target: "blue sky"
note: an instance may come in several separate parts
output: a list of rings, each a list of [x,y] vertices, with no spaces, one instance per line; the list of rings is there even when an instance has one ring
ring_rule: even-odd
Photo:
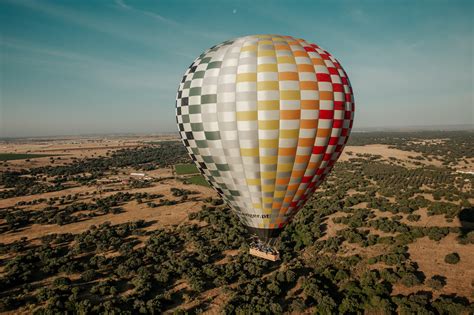
[[[473,45],[473,1],[178,1],[134,1],[130,0],[58,1],[0,0],[1,54],[0,137],[134,132],[139,133],[175,131],[174,102],[176,91],[182,75],[191,62],[204,50],[224,40],[245,35],[270,33],[295,36],[316,43],[329,51],[342,63],[349,75],[355,92],[356,106],[355,128],[412,126],[417,125],[473,124]]]

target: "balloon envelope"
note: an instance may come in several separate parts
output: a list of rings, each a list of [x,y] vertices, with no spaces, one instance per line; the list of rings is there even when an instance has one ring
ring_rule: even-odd
[[[195,164],[211,185],[234,210],[243,224],[265,241],[277,236],[281,230],[301,208],[329,172],[341,153],[350,133],[354,114],[354,103],[352,90],[347,75],[337,60],[319,46],[289,36],[269,35],[253,35],[226,41],[207,50],[196,59],[187,70],[179,86],[176,102],[177,123],[182,140]]]

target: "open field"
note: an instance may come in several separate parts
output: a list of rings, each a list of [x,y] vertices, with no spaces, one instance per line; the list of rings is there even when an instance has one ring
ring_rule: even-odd
[[[367,134],[354,135],[330,176],[286,229],[277,245],[283,261],[271,263],[248,255],[249,234],[191,163],[182,144],[171,137],[104,137],[28,140],[1,143],[0,152],[12,152],[24,158],[0,162],[0,311],[6,314],[63,313],[73,310],[84,313],[123,312],[133,314],[139,313],[192,314],[278,313],[295,314],[330,313],[405,314],[429,312],[433,314],[473,314],[474,290],[474,175],[457,171],[474,171],[472,133]],[[29,154],[61,154],[57,156],[26,160]]]
[[[176,173],[179,175],[195,174],[200,172],[199,171],[195,165],[193,164],[179,164],[175,166]]]
[[[210,187],[210,186],[206,180],[205,180],[203,176],[199,175],[195,175],[197,176],[193,176],[186,179],[189,183],[197,185],[200,185],[206,187]]]
[[[11,161],[7,164],[10,169],[15,169],[47,166],[52,164],[57,165],[62,165],[71,163],[78,159],[89,158],[104,156],[120,149],[128,148],[132,149],[145,144],[152,142],[158,143],[162,141],[177,140],[176,135],[166,135],[162,136],[112,136],[104,137],[100,136],[94,137],[75,137],[44,139],[16,139],[0,140],[0,154],[31,154],[44,155],[44,157],[38,157],[33,160],[28,161],[18,159]],[[51,162],[50,156],[60,156]],[[4,166],[0,165],[0,172],[2,170]]]
[[[371,145],[357,146],[347,146],[343,152],[340,158],[341,161],[348,161],[352,156],[373,155],[379,155],[385,162],[397,161],[401,164],[405,166],[413,167],[415,162],[420,161],[416,159],[422,156],[420,153],[415,152],[405,151],[398,149],[392,148],[387,145],[377,144],[369,144]],[[425,165],[429,165],[440,166],[442,161],[436,160],[428,161],[423,159],[421,163]]]
[[[192,190],[198,193],[197,199],[191,198],[179,204],[164,206],[157,208],[151,208],[145,203],[130,202],[122,206],[123,211],[117,214],[110,213],[96,217],[91,220],[85,220],[68,224],[66,227],[68,233],[80,233],[85,231],[92,225],[99,225],[105,222],[109,222],[113,224],[119,224],[139,220],[154,221],[148,228],[161,228],[170,227],[188,222],[188,215],[192,212],[198,211],[203,203],[204,199],[214,196],[213,190],[200,186],[193,186]],[[102,198],[112,196],[118,192],[122,191],[132,194],[138,193],[157,194],[162,195],[172,200],[176,200],[180,199],[172,196],[170,190],[171,188],[190,189],[190,185],[184,185],[182,182],[172,179],[161,182],[157,187],[130,189],[123,185],[120,190],[102,193]],[[2,235],[2,242],[10,243],[25,237],[32,240],[39,239],[43,236],[58,232],[58,224],[33,224],[30,228],[9,232]],[[27,197],[18,197],[4,200],[0,200],[0,206],[7,207],[32,199]],[[89,202],[98,194],[93,194],[94,187],[90,187],[93,189],[81,189],[80,193],[90,192],[89,197],[81,198],[81,202]],[[80,191],[66,191],[66,193],[76,193]],[[55,195],[50,195],[49,198],[53,197]]]

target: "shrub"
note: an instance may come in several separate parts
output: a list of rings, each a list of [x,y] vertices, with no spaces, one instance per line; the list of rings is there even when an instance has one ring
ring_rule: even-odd
[[[410,287],[421,284],[421,282],[419,278],[413,273],[408,273],[401,278],[401,282],[404,286],[409,287]]]
[[[456,264],[460,261],[460,257],[456,252],[449,254],[445,256],[445,262],[449,264]]]
[[[445,286],[446,282],[446,278],[442,276],[436,275],[426,281],[426,284],[431,288],[435,290],[438,290]]]
[[[421,217],[420,215],[414,214],[410,214],[407,216],[407,220],[413,222],[419,221]]]

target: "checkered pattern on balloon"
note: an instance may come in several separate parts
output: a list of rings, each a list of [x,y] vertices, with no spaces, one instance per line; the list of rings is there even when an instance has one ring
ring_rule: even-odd
[[[269,35],[247,36],[224,42],[209,49],[199,56],[187,70],[179,86],[176,102],[176,117],[181,138],[195,164],[210,184],[238,215],[242,223],[265,240],[276,236],[301,208],[327,175],[340,155],[348,139],[352,127],[354,115],[354,101],[352,89],[346,73],[337,60],[319,46],[289,36]]]

